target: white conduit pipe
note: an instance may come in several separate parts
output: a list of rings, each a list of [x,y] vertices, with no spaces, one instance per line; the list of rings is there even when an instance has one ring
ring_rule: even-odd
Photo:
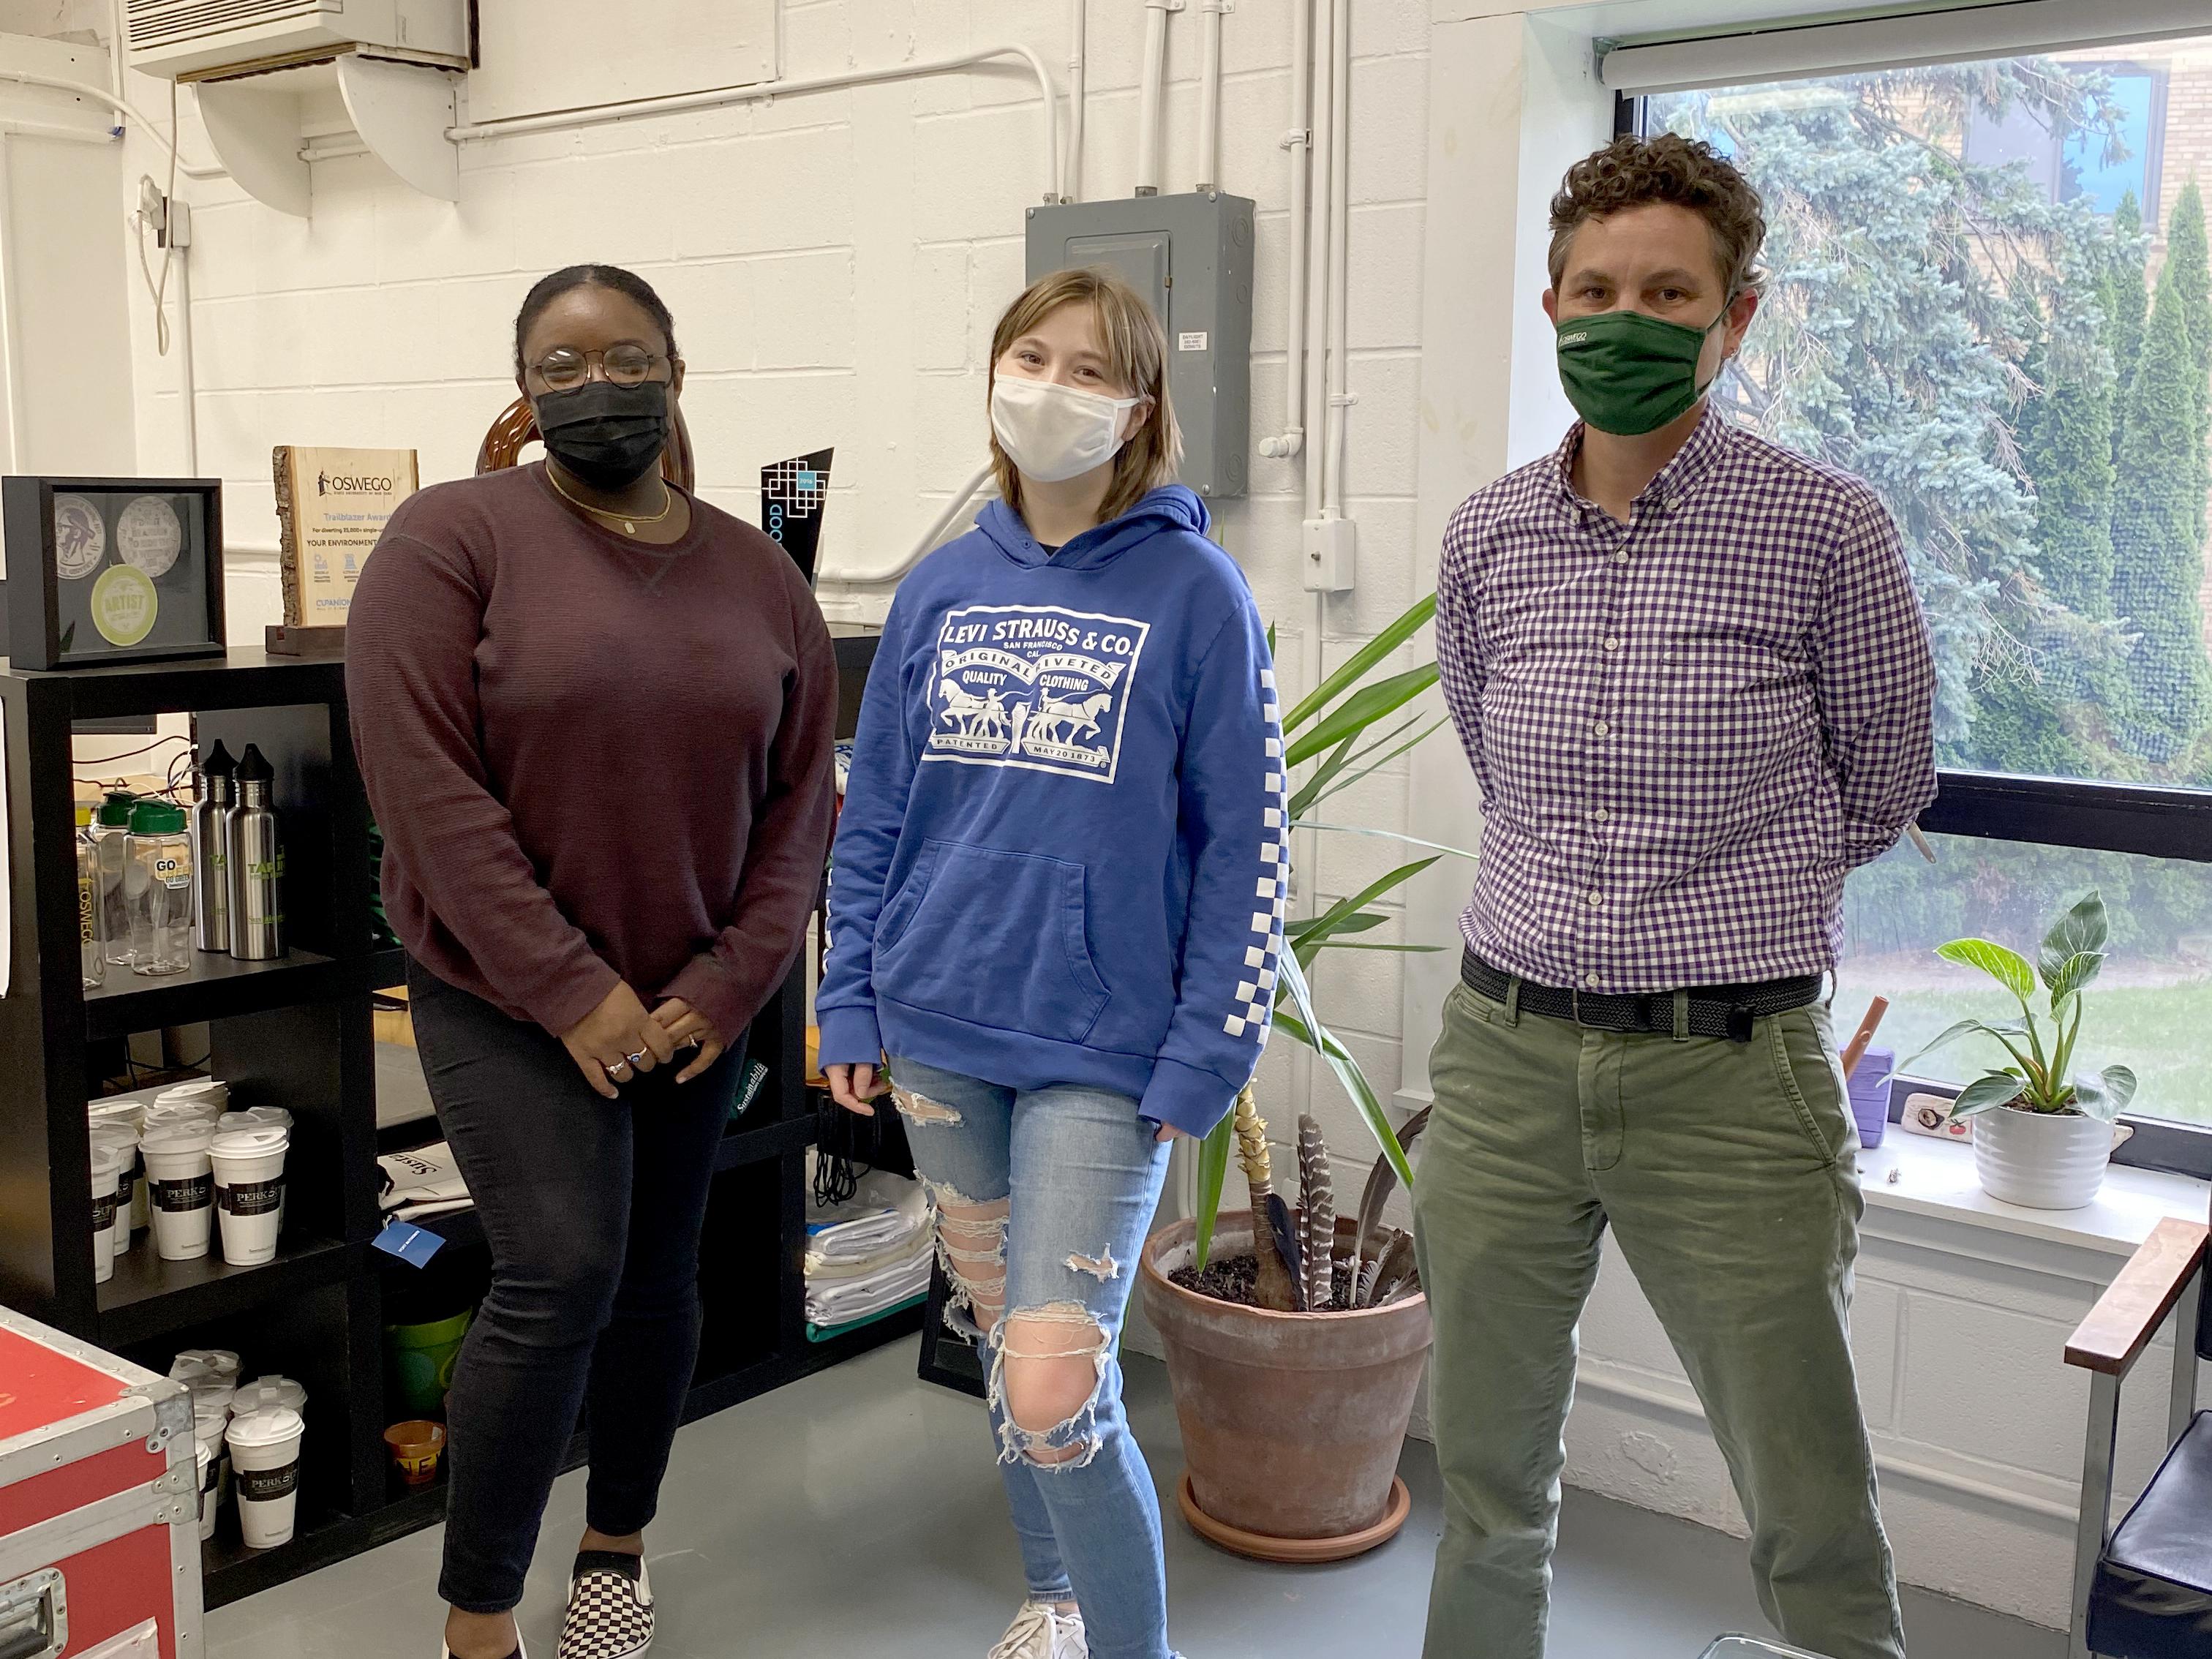
[[[1304,337],[1305,355],[1304,431],[1312,439],[1304,472],[1304,518],[1310,522],[1322,518],[1324,503],[1328,371],[1326,347],[1329,330],[1330,215],[1334,195],[1331,173],[1337,150],[1334,139],[1334,76],[1329,73],[1334,15],[1332,0],[1313,0],[1311,54],[1311,131],[1310,134]]]
[[[174,264],[176,321],[173,337],[179,357],[179,386],[183,428],[185,477],[198,477],[199,468],[197,424],[197,382],[192,328],[191,270],[191,247],[189,244],[175,250]]]
[[[1308,181],[1311,133],[1311,15],[1314,0],[1291,0],[1293,35],[1291,61],[1292,124],[1279,143],[1290,157],[1289,271],[1290,280],[1286,323],[1285,408],[1284,431],[1261,439],[1258,447],[1262,456],[1277,459],[1297,456],[1304,446],[1307,292]]]
[[[1199,161],[1197,191],[1205,193],[1218,187],[1219,109],[1222,88],[1222,43],[1223,15],[1228,0],[1200,0],[1201,20],[1201,64],[1200,74]]]
[[[878,568],[853,571],[823,569],[817,572],[817,580],[843,584],[864,585],[892,582],[902,577],[937,545],[962,513],[993,477],[993,467],[987,462],[960,488],[910,551],[894,562]]]
[[[1322,516],[1334,519],[1344,518],[1346,444],[1348,406],[1357,399],[1347,392],[1348,282],[1348,161],[1349,132],[1348,81],[1352,52],[1349,34],[1351,0],[1333,0],[1332,105],[1328,268],[1329,293],[1328,418]]]
[[[954,56],[882,67],[610,104],[547,114],[458,125],[447,130],[447,137],[456,143],[482,142],[503,137],[590,125],[884,82],[965,70],[1003,58],[1019,58],[1034,73],[1044,112],[1046,202],[1057,202],[1062,198],[1057,97],[1046,65],[1036,51],[1023,44],[988,46]]]
[[[1161,118],[1169,12],[1181,3],[1181,0],[1146,0],[1146,12],[1139,110],[1138,155],[1134,194],[1139,197],[1158,195],[1160,179]]]
[[[128,39],[126,12],[126,0],[111,0],[112,61],[111,65],[112,92],[118,106],[121,105],[126,94],[126,65]]]
[[[1084,200],[1082,173],[1087,82],[1087,0],[1072,0],[1071,54],[1068,65],[1070,106],[1067,149],[1061,199],[1072,202]]]

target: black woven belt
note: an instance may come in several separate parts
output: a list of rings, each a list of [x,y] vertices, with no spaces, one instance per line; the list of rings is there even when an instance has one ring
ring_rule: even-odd
[[[1468,951],[1462,956],[1462,979],[1469,988],[1495,1002],[1508,1003],[1513,986],[1518,985],[1517,1010],[1607,1032],[1672,1035],[1675,1032],[1675,993],[1598,994],[1545,986],[1516,978]],[[1756,1019],[1809,1006],[1821,998],[1824,976],[1810,975],[1737,986],[1696,988],[1686,991],[1688,1035],[1750,1042]]]

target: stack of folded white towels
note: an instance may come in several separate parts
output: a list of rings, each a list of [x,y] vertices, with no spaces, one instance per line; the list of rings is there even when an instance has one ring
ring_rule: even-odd
[[[881,1315],[927,1294],[933,1245],[933,1218],[926,1192],[918,1182],[881,1170],[861,1176],[853,1199],[825,1208],[810,1203],[806,1224],[805,1311],[809,1324],[820,1329],[846,1326]]]
[[[447,1143],[443,1142],[408,1152],[380,1157],[381,1173],[380,1209],[388,1216],[413,1222],[474,1207],[472,1200]]]

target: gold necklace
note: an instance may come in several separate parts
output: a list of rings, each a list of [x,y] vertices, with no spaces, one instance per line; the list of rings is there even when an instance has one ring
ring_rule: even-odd
[[[677,497],[663,478],[664,503],[659,512],[651,515],[628,515],[613,510],[598,507],[575,497],[562,486],[553,468],[550,464],[545,470],[545,476],[557,494],[574,506],[586,512],[620,521],[625,533],[633,536],[638,535],[637,525],[656,523],[665,520],[672,510]]]

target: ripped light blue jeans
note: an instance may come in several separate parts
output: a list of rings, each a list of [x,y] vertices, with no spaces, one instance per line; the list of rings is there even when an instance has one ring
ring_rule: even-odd
[[[1169,1659],[1161,1519],[1152,1476],[1127,1423],[1116,1347],[1142,1245],[1160,1196],[1170,1152],[1129,1097],[1075,1085],[1020,1091],[894,1057],[889,1066],[918,1172],[939,1208],[939,1254],[954,1291],[947,1323],[988,1345],[990,1419],[1031,1596],[1044,1601],[1074,1599],[1082,1610],[1092,1659]],[[1097,1378],[1089,1399],[1036,1382],[1048,1368],[1023,1364],[1073,1358],[1091,1362]]]

